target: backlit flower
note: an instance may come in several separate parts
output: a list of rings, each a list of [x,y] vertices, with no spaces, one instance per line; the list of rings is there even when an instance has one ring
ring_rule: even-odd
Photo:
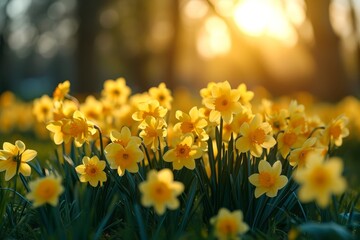
[[[126,85],[126,82],[124,78],[117,78],[116,80],[112,80],[110,79],[105,81],[104,83],[102,92],[101,92],[103,99],[111,102],[115,105],[121,105],[125,103],[131,93],[131,89]]]
[[[295,149],[291,151],[289,157],[288,156],[289,163],[291,166],[295,167],[297,166],[301,168],[307,165],[308,161],[310,155],[315,154],[320,154],[325,150],[324,148],[316,147],[317,138],[315,137],[310,137],[312,138],[307,139],[300,148]]]
[[[241,210],[236,210],[232,212],[225,208],[221,208],[218,213],[217,216],[215,216],[210,219],[210,223],[214,226],[214,232],[216,237],[221,240],[236,239],[240,239],[240,235],[245,233],[248,231],[249,227],[243,220],[243,214]]]
[[[300,134],[300,131],[296,130],[289,129],[284,132],[280,132],[278,135],[277,139],[278,145],[278,149],[282,157],[285,159],[292,149],[298,148],[301,147],[305,140],[304,136]]]
[[[238,88],[237,88],[240,93],[240,96],[239,101],[242,105],[247,106],[251,106],[250,103],[254,96],[254,92],[250,91],[247,90],[247,86],[243,83],[239,85]]]
[[[53,95],[53,99],[56,101],[63,101],[66,95],[69,93],[70,89],[70,82],[67,80],[62,83],[59,83],[55,90],[54,89]]]
[[[195,145],[193,145],[194,140],[192,134],[187,134],[183,136],[185,137],[174,139],[178,143],[173,144],[174,148],[167,151],[163,156],[164,161],[173,163],[173,168],[177,170],[179,170],[185,167],[191,170],[195,169],[195,159],[202,157],[202,149]]]
[[[33,105],[33,114],[38,122],[46,122],[50,121],[53,117],[53,111],[52,113],[53,107],[53,100],[47,95],[43,95],[41,98],[37,99],[34,100]]]
[[[0,150],[0,172],[6,171],[5,176],[5,181],[9,181],[13,177],[14,177],[17,171],[25,176],[30,176],[31,172],[31,169],[28,163],[26,163],[30,161],[36,157],[37,153],[35,150],[25,149],[26,148],[25,144],[21,141],[17,140],[14,145],[8,142],[3,142],[3,150]]]
[[[134,173],[138,172],[138,164],[144,157],[143,153],[135,142],[129,142],[125,147],[121,144],[115,143],[111,143],[105,147],[105,155],[110,165],[110,169],[117,169],[119,176],[123,176],[126,170],[129,172]]]
[[[177,198],[184,190],[184,186],[181,182],[173,181],[173,174],[171,170],[167,169],[163,169],[158,172],[155,170],[150,170],[147,176],[147,180],[139,184],[139,189],[142,195],[141,200],[142,206],[149,207],[153,206],[157,214],[161,215],[165,212],[166,208],[173,210],[179,208],[179,201]]]
[[[96,187],[99,183],[100,187],[107,179],[107,177],[104,171],[106,164],[106,162],[101,160],[96,156],[94,156],[90,158],[88,156],[84,156],[82,160],[83,164],[80,165],[75,168],[76,172],[79,174],[79,178],[80,182],[89,182],[90,186]]]
[[[88,142],[90,139],[90,137],[96,133],[96,129],[94,128],[94,124],[86,119],[84,115],[79,111],[75,111],[71,119],[64,119],[59,121],[51,122],[45,127],[51,132],[55,134],[53,138],[56,145],[58,145],[64,142],[67,143],[73,138],[75,141],[75,145],[78,147],[82,146],[84,142]]]
[[[121,146],[125,147],[130,143],[128,142],[133,142],[139,146],[141,145],[141,140],[140,138],[136,136],[132,136],[131,133],[130,129],[128,127],[124,126],[123,128],[122,126],[121,132],[119,132],[116,130],[111,131],[110,136],[110,138],[113,143],[117,143],[123,145]]]
[[[139,125],[139,129],[141,129],[141,131],[139,135],[143,140],[144,144],[151,147],[152,150],[155,151],[165,144],[165,142],[164,138],[165,138],[167,134],[166,127],[166,121],[161,118],[156,119],[156,118],[149,116]]]
[[[256,187],[255,192],[256,199],[265,193],[269,197],[276,197],[279,190],[286,185],[288,181],[287,177],[281,174],[282,166],[280,161],[276,161],[272,166],[265,160],[260,160],[258,167],[259,173],[252,174],[249,178],[250,183]]]
[[[237,113],[241,111],[241,105],[239,101],[240,96],[241,92],[237,89],[231,89],[230,83],[227,81],[210,85],[207,85],[211,87],[206,91],[202,90],[201,94],[203,98],[203,102],[206,107],[211,110],[209,117],[210,122],[219,122],[221,117],[222,117],[225,123],[230,123],[233,119],[233,114]]]
[[[244,122],[241,127],[239,132],[241,136],[236,142],[236,148],[241,152],[245,152],[250,151],[250,154],[256,157],[260,157],[264,149],[262,148],[269,149],[275,145],[276,143],[275,139],[270,135],[271,131],[271,126],[266,122],[262,122],[261,116],[257,113],[250,123]]]
[[[167,109],[171,110],[171,104],[173,100],[173,98],[171,94],[171,91],[166,87],[165,83],[160,83],[158,87],[153,87],[148,90],[150,97],[156,100],[160,103],[160,105]]]
[[[346,189],[346,183],[345,179],[341,176],[343,169],[343,164],[341,159],[335,157],[331,158],[326,161],[323,161],[322,156],[314,154],[316,155],[311,155],[311,159],[305,168],[298,168],[294,175],[294,179],[300,184],[300,188],[298,194],[300,200],[305,203],[310,201],[315,200],[320,207],[324,208],[329,204],[332,194],[342,194]]]
[[[58,203],[58,199],[60,195],[64,192],[64,188],[61,184],[61,178],[50,175],[43,178],[40,178],[36,180],[29,183],[30,192],[26,196],[29,200],[33,201],[33,205],[34,207],[38,207],[47,203],[55,207]]]
[[[325,131],[325,138],[327,142],[327,143],[331,143],[333,145],[337,146],[341,146],[343,141],[343,138],[348,136],[349,135],[349,131],[347,127],[346,127],[348,123],[348,118],[342,115],[341,115],[334,119],[326,126],[324,133]]]
[[[146,118],[150,116],[156,118],[164,118],[168,110],[160,105],[160,103],[156,100],[150,100],[146,102],[141,102],[137,104],[138,110],[132,116],[132,117],[135,121],[139,121],[141,122],[145,120]]]
[[[180,121],[174,125],[174,131],[178,131],[182,133],[182,134],[191,133],[200,138],[200,140],[205,141],[209,138],[204,129],[207,125],[207,121],[202,117],[197,107],[194,107],[190,109],[189,114],[187,114],[179,110],[176,111],[176,118]]]

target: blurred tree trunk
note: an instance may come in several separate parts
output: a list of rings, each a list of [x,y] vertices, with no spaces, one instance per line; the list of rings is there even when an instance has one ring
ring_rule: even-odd
[[[180,21],[180,17],[179,0],[172,0],[170,5],[170,21],[173,28],[173,33],[171,38],[170,41],[166,56],[167,59],[166,64],[167,64],[164,71],[165,71],[165,82],[168,88],[173,89],[177,88],[176,87],[177,82],[176,70],[177,52],[179,41],[180,35],[179,31],[181,22]]]
[[[92,93],[98,92],[102,85],[102,81],[99,81],[98,76],[97,60],[96,56],[95,41],[98,33],[100,29],[99,18],[99,14],[102,7],[107,1],[89,0],[84,1],[80,0],[77,2],[78,6],[78,22],[79,24],[77,42],[77,51],[76,55],[77,73],[76,73],[78,85],[75,85],[75,91],[87,94]]]
[[[312,53],[316,64],[315,69],[316,73],[315,73],[313,81],[315,89],[315,94],[320,98],[335,101],[350,93],[349,83],[340,54],[340,39],[335,34],[330,23],[329,7],[331,0],[306,0],[307,8],[307,15],[312,24],[314,32],[315,45],[312,49]]]

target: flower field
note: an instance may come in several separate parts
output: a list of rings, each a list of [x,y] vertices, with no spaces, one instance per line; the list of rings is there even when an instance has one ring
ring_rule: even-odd
[[[0,130],[1,134],[0,167],[0,239],[356,239],[360,238],[359,181],[356,171],[360,130],[359,114],[360,102],[350,97],[337,104],[326,104],[304,99],[303,103],[290,98],[270,99],[248,90],[246,85],[231,86],[227,81],[209,84],[200,91],[198,98],[182,93],[172,93],[163,83],[140,94],[133,94],[123,78],[105,81],[99,96],[86,96],[82,101],[71,94],[71,85],[69,80],[59,84],[51,96],[45,95],[31,103],[21,102],[8,91],[0,97]]]

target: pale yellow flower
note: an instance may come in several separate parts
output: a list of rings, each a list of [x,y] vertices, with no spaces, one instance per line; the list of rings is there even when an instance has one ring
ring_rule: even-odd
[[[210,137],[206,134],[205,127],[207,126],[207,122],[204,117],[202,117],[197,107],[194,107],[190,109],[189,114],[187,114],[179,110],[176,111],[176,119],[180,121],[174,125],[174,131],[178,131],[184,134],[188,133],[192,133],[198,137],[199,137],[201,141],[205,141]]]
[[[156,100],[148,100],[150,101],[138,103],[137,108],[138,106],[138,111],[135,112],[132,116],[132,118],[136,121],[142,122],[143,121],[148,117],[150,116],[156,118],[164,118],[167,113],[168,109],[165,108],[161,106],[159,102]]]
[[[173,210],[179,208],[179,201],[177,198],[184,190],[184,185],[180,182],[173,180],[173,174],[171,170],[167,169],[163,169],[158,172],[155,170],[150,170],[147,176],[147,180],[139,184],[139,189],[142,195],[141,200],[142,205],[146,207],[154,207],[156,213],[160,215],[164,214],[167,208]]]
[[[300,148],[305,141],[306,140],[304,136],[300,134],[300,131],[296,129],[288,129],[284,132],[280,132],[278,135],[277,139],[278,145],[278,149],[282,157],[285,159],[288,155],[292,149]]]
[[[310,137],[312,138],[307,139],[300,148],[295,149],[291,151],[289,157],[288,156],[289,164],[294,167],[296,167],[297,166],[301,168],[307,165],[309,161],[309,156],[313,154],[317,154],[321,155],[327,149],[318,147],[315,146],[318,139],[315,137]]]
[[[92,121],[94,121],[98,124],[101,124],[104,118],[103,109],[103,105],[101,101],[97,100],[94,96],[90,95],[86,97],[85,102],[80,105],[80,110],[84,115],[86,118]]]
[[[103,99],[108,101],[114,104],[115,105],[121,105],[125,103],[131,93],[131,89],[126,85],[126,80],[123,78],[117,78],[116,80],[112,80],[110,79],[105,81],[104,83],[102,92],[101,92]]]
[[[285,175],[281,175],[282,165],[280,161],[276,161],[272,166],[265,160],[260,160],[258,167],[259,173],[252,174],[249,178],[250,183],[256,187],[255,192],[256,199],[265,193],[269,197],[276,197],[279,190],[284,187],[288,183],[288,179]]]
[[[324,130],[325,134],[324,133],[326,143],[330,143],[332,145],[338,146],[338,147],[342,145],[343,139],[349,135],[349,129],[346,127],[348,123],[348,118],[342,115],[340,115],[329,123]]]
[[[91,136],[95,134],[96,130],[93,123],[87,120],[83,114],[79,111],[75,111],[71,119],[65,119],[58,121],[50,122],[46,127],[50,132],[54,133],[53,141],[58,145],[64,143],[62,142],[68,143],[73,137],[76,146],[78,147],[82,146],[84,142],[88,142]]]
[[[150,97],[156,100],[160,103],[160,105],[169,110],[171,110],[171,104],[173,100],[173,98],[171,94],[171,91],[166,87],[165,83],[160,83],[158,87],[153,87],[148,90]]]
[[[40,178],[36,180],[29,183],[30,192],[26,196],[29,200],[33,201],[33,205],[34,207],[38,207],[47,203],[48,203],[53,206],[57,206],[59,196],[64,192],[64,188],[61,184],[61,178],[50,175],[43,178]]]
[[[254,92],[250,91],[247,90],[247,86],[243,83],[239,85],[238,88],[237,88],[240,93],[240,96],[239,101],[242,105],[251,107],[250,101],[253,99],[254,95]]]
[[[96,156],[94,156],[90,158],[88,156],[84,156],[82,160],[83,164],[80,165],[75,168],[76,172],[79,174],[79,178],[80,182],[88,182],[91,186],[95,187],[99,184],[101,186],[102,186],[104,181],[105,183],[107,179],[107,177],[105,173],[104,170],[106,166],[106,162],[101,160]]]
[[[323,208],[327,206],[331,199],[332,194],[338,195],[343,193],[346,189],[346,180],[341,176],[343,169],[343,164],[341,159],[334,157],[324,161],[321,155],[315,154],[311,156],[311,161],[309,161],[306,167],[302,168],[298,168],[294,174],[294,179],[300,184],[300,188],[298,194],[300,200],[306,203],[315,200],[318,205]]]
[[[165,142],[164,138],[166,137],[167,133],[166,128],[167,126],[165,120],[161,118],[156,118],[149,116],[139,125],[139,129],[141,129],[141,131],[139,135],[143,140],[143,141],[146,146],[150,146],[153,151],[155,151],[165,144]]]
[[[245,233],[249,230],[249,226],[243,221],[243,214],[241,210],[236,210],[232,212],[225,208],[221,208],[216,216],[215,216],[210,219],[210,223],[214,226],[214,233],[217,238],[218,239],[223,240],[236,239],[240,239],[240,235],[244,234]]]
[[[241,127],[244,122],[250,123],[254,116],[252,113],[250,108],[246,107],[242,107],[242,109],[239,113],[235,114],[234,115],[233,121],[229,124],[228,123],[224,123],[223,128],[223,139],[226,140],[230,140],[231,134],[233,134],[233,138],[235,139],[238,135],[239,131]]]
[[[219,123],[221,116],[225,123],[230,123],[233,119],[233,115],[241,111],[241,105],[239,101],[241,92],[237,89],[231,89],[230,83],[226,81],[210,85],[210,89],[206,91],[202,89],[203,102],[206,107],[211,110],[209,117],[209,121]]]
[[[137,143],[130,141],[125,147],[121,144],[115,143],[111,143],[105,147],[105,155],[110,165],[110,169],[117,169],[119,176],[123,176],[126,170],[129,172],[134,173],[138,172],[138,163],[144,158],[144,154],[140,149]]]
[[[43,95],[41,98],[37,99],[34,100],[33,105],[33,114],[38,122],[42,122],[43,123],[52,120],[53,116],[53,100],[47,95]]]
[[[276,144],[276,140],[270,135],[271,131],[271,126],[266,122],[262,122],[262,117],[257,113],[249,125],[247,122],[242,123],[240,130],[241,137],[236,140],[236,148],[241,152],[245,152],[250,151],[250,154],[256,157],[260,157],[263,152],[263,148],[268,149],[272,148]]]
[[[121,132],[119,132],[116,130],[111,131],[110,136],[110,138],[113,143],[117,143],[123,145],[121,146],[125,147],[130,143],[128,142],[133,142],[137,145],[140,146],[141,144],[141,140],[140,138],[136,136],[132,136],[131,133],[130,129],[128,127],[124,126],[123,128],[122,126]]]
[[[182,137],[174,140],[176,143],[173,144],[174,148],[167,151],[163,156],[164,161],[173,163],[173,167],[175,170],[179,170],[185,167],[191,170],[195,169],[195,159],[197,159],[201,157],[203,153],[201,148],[200,148],[192,143],[194,143],[193,135],[191,134],[187,134]]]
[[[0,150],[0,172],[6,171],[5,176],[5,181],[9,181],[10,179],[14,177],[17,171],[25,176],[30,176],[31,172],[31,168],[28,163],[28,162],[32,160],[36,157],[37,153],[35,150],[27,149],[25,145],[21,140],[17,140],[14,145],[8,142],[3,142],[3,150]]]

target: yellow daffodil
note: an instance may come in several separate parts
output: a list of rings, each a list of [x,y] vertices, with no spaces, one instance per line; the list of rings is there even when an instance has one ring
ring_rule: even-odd
[[[56,101],[63,101],[66,95],[69,93],[70,89],[70,82],[67,80],[62,83],[59,83],[55,90],[54,89],[53,95],[53,99]]]
[[[263,148],[268,149],[272,148],[276,143],[275,139],[268,133],[271,133],[271,126],[266,122],[262,122],[262,117],[257,113],[250,123],[244,122],[241,127],[240,130],[241,137],[237,139],[236,144],[236,148],[241,152],[245,152],[250,151],[250,154],[256,157],[261,157],[263,150]]]
[[[326,143],[329,144],[337,146],[341,146],[343,141],[343,138],[347,137],[349,135],[349,131],[347,127],[346,127],[348,123],[348,118],[342,115],[341,115],[334,119],[326,126],[324,133]]]
[[[128,127],[124,126],[123,128],[122,126],[121,132],[119,132],[116,130],[111,131],[110,136],[110,138],[113,143],[117,143],[123,145],[121,146],[125,147],[130,143],[128,142],[133,142],[139,146],[141,145],[141,140],[140,138],[136,136],[132,136],[131,133],[130,129]]]
[[[96,156],[94,156],[90,158],[88,156],[84,156],[82,160],[83,164],[80,165],[75,168],[76,171],[79,175],[80,182],[89,182],[91,186],[95,187],[99,184],[101,187],[103,184],[107,179],[107,177],[104,171],[106,164],[106,162],[101,160]]]
[[[63,120],[61,119],[67,118],[71,118],[76,110],[78,110],[78,107],[76,103],[72,101],[68,100],[63,100],[65,101],[58,102],[54,102],[53,116],[53,120],[56,121]]]
[[[44,123],[49,121],[52,120],[53,116],[53,105],[54,107],[53,100],[47,95],[43,95],[41,98],[37,99],[34,100],[33,105],[33,114],[38,122]]]
[[[281,131],[285,130],[287,127],[287,118],[289,117],[288,112],[286,109],[280,109],[279,111],[275,111],[270,114],[267,114],[266,116],[266,120],[271,126],[274,134],[276,134]]]
[[[203,98],[203,102],[206,107],[211,110],[209,117],[210,122],[214,122],[219,123],[221,116],[225,123],[230,123],[233,119],[233,115],[241,111],[241,104],[239,101],[241,92],[237,89],[231,89],[230,83],[227,81],[210,85],[210,89],[206,91],[203,90],[200,92]]]
[[[43,178],[40,178],[36,180],[29,183],[30,192],[26,196],[29,200],[33,201],[33,205],[34,207],[38,207],[43,205],[47,203],[53,206],[57,206],[59,196],[64,192],[64,188],[61,184],[61,179],[62,178],[51,175]]]
[[[251,106],[250,102],[253,98],[254,96],[254,92],[250,91],[247,90],[247,86],[243,83],[239,85],[237,89],[240,93],[240,96],[239,101],[242,105],[250,107]]]
[[[300,188],[298,194],[301,201],[306,203],[315,200],[318,205],[323,208],[329,205],[332,194],[342,194],[346,189],[346,180],[341,176],[343,169],[343,164],[341,159],[334,157],[324,161],[321,155],[315,154],[311,155],[311,159],[305,168],[298,168],[294,175],[294,179],[300,184]]]
[[[278,145],[278,149],[281,155],[284,159],[287,157],[291,150],[291,149],[300,148],[305,141],[306,140],[304,136],[300,134],[299,130],[288,129],[284,132],[280,132],[278,135],[277,139]]]
[[[289,156],[288,159],[291,166],[295,167],[297,166],[301,168],[307,165],[309,157],[309,155],[315,154],[319,154],[321,155],[326,149],[318,147],[315,146],[318,139],[316,137],[312,137],[308,139],[307,139],[300,148],[295,149],[291,151]]]
[[[222,240],[235,239],[240,239],[240,236],[248,231],[249,227],[243,220],[243,214],[241,210],[236,210],[232,212],[225,208],[221,208],[218,213],[217,216],[215,216],[210,219],[210,223],[214,226],[214,233],[217,238],[218,239]]]
[[[129,172],[134,173],[138,172],[138,164],[144,157],[143,153],[140,149],[137,143],[130,141],[125,147],[121,144],[115,143],[111,143],[105,147],[105,155],[110,165],[110,169],[117,169],[119,176],[123,176],[126,170]]]
[[[228,123],[224,123],[223,128],[223,139],[228,140],[230,140],[231,134],[233,134],[234,139],[238,136],[239,130],[241,126],[244,122],[250,123],[254,116],[252,113],[250,108],[246,107],[242,107],[242,109],[239,113],[235,114],[234,115],[233,121],[229,124]]]
[[[194,139],[192,134],[187,134],[182,137],[182,138],[174,139],[178,143],[173,144],[174,148],[167,151],[163,156],[164,161],[173,163],[173,167],[175,170],[179,170],[185,167],[191,170],[195,169],[195,159],[202,157],[202,149],[195,145],[193,145]]]
[[[86,119],[84,115],[79,111],[75,111],[71,119],[64,119],[59,121],[51,122],[45,127],[51,132],[54,133],[54,142],[58,145],[64,142],[67,143],[73,138],[75,141],[75,145],[78,147],[82,146],[84,142],[88,142],[90,137],[96,133],[96,129],[94,128],[94,124]]]
[[[176,111],[176,119],[180,121],[174,126],[174,131],[178,131],[184,134],[188,133],[192,133],[198,137],[199,137],[201,141],[206,141],[209,137],[204,129],[207,125],[207,121],[202,117],[197,107],[194,107],[190,109],[189,114],[187,114],[179,110]]]
[[[171,110],[171,104],[173,100],[173,98],[171,94],[171,91],[166,87],[165,83],[160,83],[158,87],[153,87],[148,90],[150,97],[158,101],[160,105],[169,110]]]
[[[153,206],[157,214],[160,215],[164,214],[166,208],[173,210],[179,208],[179,201],[177,198],[184,190],[184,186],[181,182],[173,181],[173,174],[171,170],[167,169],[163,169],[158,172],[155,170],[150,170],[147,176],[147,180],[139,184],[139,189],[142,195],[141,200],[142,206],[149,207]]]
[[[142,122],[143,121],[148,117],[151,116],[155,118],[164,118],[167,113],[168,109],[165,108],[161,106],[159,102],[156,100],[148,100],[150,101],[140,103],[137,105],[138,109],[132,116],[132,118],[136,121]]]
[[[281,174],[282,169],[282,165],[280,161],[276,161],[272,166],[265,160],[260,160],[258,167],[259,173],[252,174],[249,178],[250,183],[256,187],[255,192],[256,199],[265,193],[269,197],[276,197],[279,190],[285,186],[288,182],[288,178]]]
[[[103,99],[107,100],[115,105],[122,105],[126,102],[128,98],[131,93],[131,89],[126,85],[126,82],[124,78],[117,78],[116,80],[112,80],[110,79],[105,81],[103,86],[102,95]]]
[[[37,153],[35,150],[25,149],[26,148],[25,144],[21,141],[17,140],[14,145],[8,142],[3,142],[3,150],[0,150],[0,172],[6,171],[5,176],[5,181],[9,181],[10,179],[14,177],[17,171],[25,176],[30,176],[31,172],[31,168],[27,162],[31,161],[36,157]]]
[[[103,105],[101,101],[97,100],[94,96],[90,95],[88,96],[87,96],[84,103],[80,105],[80,110],[84,115],[86,118],[92,121],[95,121],[97,124],[101,124],[103,120],[104,116],[103,111]]]
[[[165,120],[161,118],[156,119],[156,118],[149,116],[139,125],[139,129],[141,129],[141,131],[139,135],[143,140],[143,141],[146,146],[150,146],[153,151],[155,151],[165,144],[165,142],[164,138],[165,138],[167,134],[166,127],[167,126]]]

